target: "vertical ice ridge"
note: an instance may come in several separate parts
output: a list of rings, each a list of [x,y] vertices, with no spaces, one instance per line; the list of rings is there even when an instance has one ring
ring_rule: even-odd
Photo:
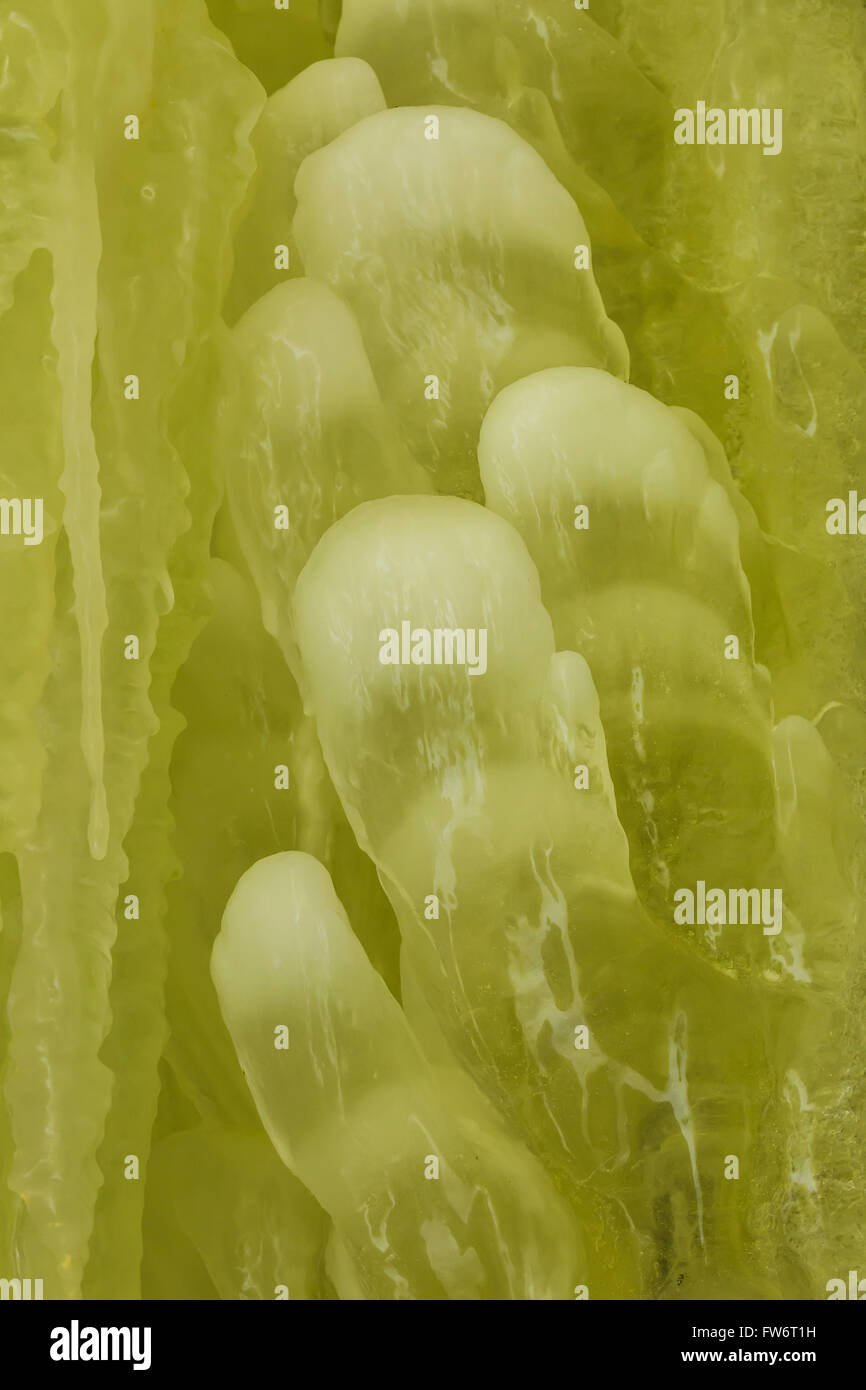
[[[108,625],[105,583],[101,556],[99,463],[91,418],[91,366],[97,334],[97,283],[101,244],[94,161],[92,151],[94,116],[91,77],[72,70],[61,103],[61,180],[56,194],[65,215],[57,217],[50,242],[55,269],[52,299],[54,312],[53,335],[58,355],[57,371],[62,393],[62,420],[65,466],[59,483],[66,500],[63,523],[68,536],[74,574],[75,603],[81,644],[82,713],[81,741],[91,783],[88,843],[93,859],[104,859],[108,847],[109,811],[104,777],[105,741],[102,717],[102,641]]]
[[[174,679],[206,617],[205,580],[213,519],[223,491],[218,465],[216,408],[223,366],[219,308],[230,268],[230,224],[253,167],[248,135],[262,100],[258,84],[240,67],[195,6],[140,17],[139,50],[152,50],[149,70],[142,63],[141,111],[151,112],[138,146],[118,171],[109,166],[101,186],[104,225],[111,238],[103,253],[101,365],[104,382],[112,380],[120,361],[142,372],[142,398],[132,404],[110,390],[100,391],[98,415],[111,488],[102,511],[106,544],[114,558],[111,621],[115,645],[130,628],[140,639],[140,661],[119,664],[120,680],[107,682],[113,804],[129,867],[126,885],[118,884],[118,927],[110,1001],[114,1019],[100,1054],[115,1076],[115,1095],[97,1158],[106,1178],[98,1199],[85,1288],[88,1296],[139,1296],[145,1178],[159,1087],[158,1066],[168,1030],[166,1011],[168,884],[180,871],[170,799],[170,760],[183,719],[172,703]],[[209,96],[175,96],[177,73],[194,74]],[[140,1181],[126,1181],[124,1162],[131,1151],[139,1159]],[[128,892],[138,897],[139,918],[119,913]],[[114,188],[121,177],[129,194],[117,204]]]
[[[120,871],[121,858],[109,856],[101,697],[101,644],[106,622],[105,590],[100,556],[98,463],[90,413],[92,352],[96,336],[96,285],[100,247],[93,152],[94,98],[80,63],[85,33],[70,33],[64,7],[54,7],[52,28],[42,34],[19,12],[19,32],[33,41],[30,74],[48,86],[62,61],[56,157],[40,169],[37,158],[19,187],[24,234],[52,255],[50,335],[58,401],[58,452],[64,460],[55,488],[45,492],[51,531],[57,533],[63,511],[63,533],[47,542],[47,558],[56,558],[54,628],[45,645],[52,662],[37,718],[44,749],[41,810],[21,853],[22,936],[9,993],[10,1045],[4,1088],[15,1150],[7,1183],[19,1199],[12,1257],[25,1274],[43,1276],[47,1296],[74,1296],[79,1289],[89,1230],[89,1208],[100,1179],[92,1155],[110,1092],[110,1076],[95,1055],[102,1036],[113,906],[111,870]],[[85,901],[86,933],[76,947],[70,924]],[[54,139],[47,110],[38,137],[48,151]],[[103,10],[90,13],[88,38],[102,34]],[[33,117],[34,93],[19,90],[24,112]],[[54,907],[55,895],[63,901],[62,915]],[[15,409],[26,408],[26,392]]]
[[[15,1236],[21,1261],[44,1270],[46,1297],[78,1297],[92,1215],[92,1203],[101,1179],[94,1158],[110,1097],[112,1076],[97,1055],[107,1027],[107,997],[117,884],[123,878],[125,860],[115,845],[102,861],[93,861],[86,838],[91,786],[77,733],[81,717],[80,699],[70,698],[70,690],[81,690],[80,645],[72,591],[71,559],[64,543],[59,566],[57,604],[60,616],[52,638],[52,674],[41,702],[40,719],[46,751],[45,793],[37,827],[20,856],[23,932],[8,1001],[11,1035],[5,1093],[11,1116],[15,1148],[9,1184],[22,1200],[22,1217]]]
[[[158,728],[176,666],[183,654],[187,618],[161,626],[180,593],[185,607],[207,554],[215,453],[199,439],[183,457],[175,439],[196,435],[181,419],[214,370],[210,346],[228,262],[224,210],[209,224],[206,200],[236,202],[244,161],[221,166],[222,149],[238,146],[233,112],[253,82],[235,66],[235,94],[215,101],[196,130],[171,84],[181,64],[187,80],[214,63],[226,73],[234,61],[204,23],[200,5],[151,3],[134,11],[114,0],[87,7],[54,6],[51,25],[19,9],[29,84],[19,83],[14,120],[30,122],[45,156],[41,161],[29,146],[13,220],[18,239],[2,270],[28,262],[20,242],[46,247],[52,258],[50,346],[32,372],[37,379],[52,371],[59,405],[56,455],[63,461],[55,484],[34,450],[34,480],[44,485],[46,533],[31,572],[41,588],[39,560],[54,567],[54,623],[45,640],[47,679],[35,717],[45,753],[41,803],[31,830],[21,809],[22,937],[8,998],[11,1038],[4,1088],[15,1145],[9,1183],[18,1198],[14,1261],[44,1278],[47,1297],[79,1297],[104,1159],[112,1203],[124,1185],[115,1150],[146,1152],[160,1037],[160,875],[170,858],[143,866],[127,858],[125,843],[152,737],[159,731],[161,757],[176,728],[169,715]],[[112,1018],[112,1002],[130,1003],[129,992],[109,993],[122,883],[150,885],[142,894],[140,1007]],[[128,1234],[141,1226],[131,1201],[117,1224],[114,1260],[137,1259]],[[172,199],[170,151],[183,170],[184,203]],[[139,124],[138,139],[124,139],[130,108]],[[124,395],[128,371],[138,375],[140,395]],[[33,411],[34,389],[24,389],[16,409]],[[34,258],[20,283],[30,292],[39,262]],[[184,283],[179,294],[165,292],[173,273]],[[120,1102],[106,1126],[113,1085]],[[168,239],[161,209],[173,212]],[[187,505],[195,474],[195,511]]]

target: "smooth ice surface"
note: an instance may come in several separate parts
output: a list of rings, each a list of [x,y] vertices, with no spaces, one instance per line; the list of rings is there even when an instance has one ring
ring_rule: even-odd
[[[629,359],[621,331],[607,317],[590,267],[575,269],[575,251],[589,242],[581,212],[538,155],[505,124],[470,110],[438,106],[397,108],[364,119],[305,161],[297,175],[294,233],[307,273],[328,281],[354,308],[386,404],[394,411],[411,450],[443,491],[478,496],[475,443],[482,414],[496,390],[526,373],[561,362],[599,366],[625,377]],[[429,377],[438,379],[438,397],[427,396]],[[431,119],[437,121],[436,138],[429,137]]]
[[[484,508],[454,499],[394,498],[360,507],[331,530],[316,548],[298,583],[296,609],[306,688],[331,774],[359,841],[375,861],[401,924],[405,1003],[422,1036],[449,1046],[570,1188],[585,1215],[596,1296],[632,1296],[641,1289],[689,1298],[745,1286],[766,1297],[768,1286],[749,1273],[745,1245],[749,1206],[720,1175],[725,1152],[750,1153],[769,1082],[753,990],[715,971],[638,908],[616,812],[595,688],[582,656],[554,651],[550,621],[540,602],[537,576],[516,533]],[[381,665],[379,627],[408,614],[417,628],[488,626],[488,672],[475,679],[461,666]],[[588,1046],[576,1047],[578,1028],[588,1028]],[[586,784],[574,785],[578,767],[587,774]]]
[[[676,891],[702,880],[720,887],[754,885],[767,870],[773,847],[774,810],[768,677],[754,661],[750,596],[741,565],[737,516],[724,487],[711,476],[702,446],[682,418],[646,393],[597,371],[561,368],[534,375],[501,392],[486,416],[478,448],[487,504],[517,526],[534,556],[559,642],[583,653],[598,685],[621,815],[630,835],[633,867],[644,897],[652,909],[671,918]]]
[[[288,852],[259,862],[242,877],[229,903],[214,951],[212,968],[224,1015],[267,1130],[285,1163],[301,1177],[332,1218],[347,1260],[364,1298],[566,1298],[583,1273],[584,1258],[574,1220],[540,1168],[457,1071],[432,1073],[402,1012],[366,958],[324,868],[308,856]],[[288,1049],[275,1048],[274,1028],[288,1027]]]

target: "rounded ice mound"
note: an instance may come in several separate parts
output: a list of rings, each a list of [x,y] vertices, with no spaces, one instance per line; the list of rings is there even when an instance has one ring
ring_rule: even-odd
[[[480,497],[475,449],[480,421],[495,392],[526,373],[559,363],[596,366],[625,377],[629,360],[622,332],[607,318],[591,267],[587,229],[578,207],[535,150],[503,122],[469,109],[442,106],[393,108],[365,118],[303,162],[294,185],[298,204],[293,227],[307,273],[328,281],[354,308],[385,403],[394,411],[411,451],[428,469],[441,491]]]

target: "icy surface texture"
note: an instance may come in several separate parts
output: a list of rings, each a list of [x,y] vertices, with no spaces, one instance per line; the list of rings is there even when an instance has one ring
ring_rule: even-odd
[[[541,1299],[567,1296],[586,1266],[573,1218],[539,1166],[456,1070],[432,1073],[401,1010],[367,960],[324,869],[311,857],[289,852],[261,861],[243,876],[228,905],[213,955],[213,972],[221,1004],[247,1078],[275,1148],[331,1214],[345,1259],[361,1295],[366,1298]],[[288,1047],[277,1048],[274,1035],[282,1028],[288,1030]]]
[[[125,845],[138,796],[142,824],[165,817],[167,764],[174,727],[167,692],[189,641],[199,600],[195,591],[217,498],[211,430],[220,302],[228,275],[231,220],[253,166],[245,138],[261,104],[257,83],[233,58],[196,3],[128,5],[108,0],[83,7],[57,2],[3,11],[3,48],[13,81],[4,88],[4,227],[0,290],[12,435],[3,442],[4,492],[45,498],[45,537],[40,546],[3,538],[5,657],[16,671],[15,684],[4,688],[4,764],[13,757],[18,771],[3,781],[3,848],[16,857],[22,919],[8,993],[9,1045],[3,1085],[5,1128],[2,1243],[4,1274],[43,1277],[46,1298],[79,1294],[98,1189],[126,1188],[99,1285],[136,1291],[142,1184],[123,1183],[123,1153],[145,1160],[156,1099],[156,1067],[166,1026],[160,1001],[162,886],[172,866],[171,848],[157,835],[131,884]],[[136,932],[136,990],[126,1000],[117,974],[110,1004],[111,953],[119,930]],[[110,1104],[126,1110],[121,1149],[96,1158]],[[143,902],[138,922],[123,920],[123,885]],[[138,140],[124,138],[129,114],[139,120]],[[129,634],[137,639],[137,656],[127,659]],[[110,1029],[110,1063],[99,1055]]]
[[[712,478],[702,448],[682,419],[647,394],[600,372],[562,368],[531,376],[500,394],[483,424],[479,453],[487,502],[522,533],[538,566],[559,643],[584,653],[600,690],[603,720],[611,747],[619,810],[629,832],[636,873],[648,905],[670,917],[675,890],[703,878],[722,888],[756,882],[773,849],[774,819],[769,689],[766,672],[755,664],[749,592],[740,563],[738,520],[723,487]]]
[[[370,1299],[819,1298],[862,1259],[864,1207],[864,573],[858,504],[866,439],[865,14],[857,0],[723,0],[697,22],[690,0],[416,0],[27,0],[2,9],[0,111],[0,989],[0,1278],[41,1278],[49,1298]],[[780,149],[674,141],[674,112],[702,103],[782,112]],[[13,523],[37,497],[44,507],[38,541]]]
[[[533,149],[501,122],[466,109],[406,107],[367,117],[303,163],[297,177],[294,234],[307,273],[329,282],[354,309],[386,403],[395,414],[410,448],[431,472],[439,491],[478,496],[475,448],[480,418],[496,390],[530,371],[560,362],[597,366],[625,376],[629,360],[620,330],[607,318],[589,266],[575,273],[576,248],[589,249],[586,226],[576,205]],[[435,377],[437,395],[428,397],[424,386]]]

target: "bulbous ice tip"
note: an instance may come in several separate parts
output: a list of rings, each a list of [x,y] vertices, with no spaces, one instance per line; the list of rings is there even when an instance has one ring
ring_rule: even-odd
[[[352,931],[327,871],[317,859],[303,852],[289,851],[262,858],[241,876],[228,902],[212,952],[211,971],[223,1009],[233,1015],[244,1005],[260,1010],[269,985],[302,987],[306,971],[330,971],[339,957],[334,945],[362,950]]]
[[[481,694],[479,686],[530,690],[537,699],[553,652],[552,624],[541,602],[538,577],[525,546],[513,528],[478,504],[451,497],[397,496],[361,505],[330,529],[321,540],[300,576],[295,597],[298,641],[317,712],[343,699],[347,680],[367,687],[393,684],[395,666],[405,668],[400,679],[417,677],[420,665],[436,666],[436,678],[446,681],[448,669],[471,664],[453,653],[463,649],[461,641],[449,641],[441,659],[426,662],[419,649],[412,658],[413,633],[459,632],[470,645],[484,637],[484,681],[474,682],[473,699]],[[389,631],[403,644],[391,664],[379,657]]]

